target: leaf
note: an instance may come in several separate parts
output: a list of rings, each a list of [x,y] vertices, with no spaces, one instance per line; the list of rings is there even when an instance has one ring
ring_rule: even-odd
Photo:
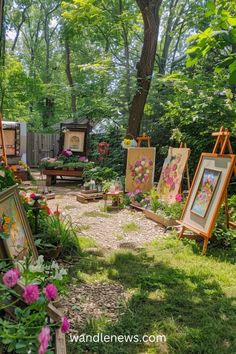
[[[227,20],[230,26],[231,25],[232,27],[236,27],[236,17],[229,17]]]
[[[236,84],[236,70],[234,70],[231,74],[229,79],[229,83],[232,84]]]

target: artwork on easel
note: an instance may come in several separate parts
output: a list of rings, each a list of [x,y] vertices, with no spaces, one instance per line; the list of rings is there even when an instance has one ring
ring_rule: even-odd
[[[209,169],[210,168],[205,168],[202,175],[201,180],[198,187],[197,192],[195,197],[191,208],[191,212],[203,218],[204,218],[206,214],[216,191],[216,189],[221,173],[221,171]]]
[[[155,159],[156,149],[151,147],[145,148],[140,148],[128,148],[128,152],[126,173],[125,188],[126,192],[133,192],[138,189],[145,193],[146,192],[150,191],[153,186],[154,182]]]
[[[180,190],[183,176],[187,163],[190,153],[190,149],[186,148],[173,148],[169,147],[168,155],[165,160],[162,169],[157,189],[161,200],[171,204],[176,202],[176,197]]]
[[[67,131],[69,132],[65,132],[64,143],[64,149],[69,149],[74,152],[82,152],[84,151],[85,137],[85,132],[79,131]]]
[[[23,259],[26,255],[31,254],[34,260],[38,259],[37,258],[37,252],[36,248],[34,244],[32,233],[21,202],[18,192],[17,188],[18,187],[14,186],[0,193],[0,222],[1,232],[4,237],[0,239],[0,249],[1,247],[0,257],[9,258],[15,260],[19,260]]]
[[[201,156],[198,167],[195,174],[191,189],[182,214],[180,222],[183,226],[206,237],[210,237],[215,224],[218,212],[227,189],[228,184],[232,174],[233,169],[235,165],[235,155],[222,155],[220,156],[216,154],[203,153]]]

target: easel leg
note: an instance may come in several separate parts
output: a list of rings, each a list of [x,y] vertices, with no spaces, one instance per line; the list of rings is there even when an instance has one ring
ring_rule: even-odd
[[[226,191],[225,200],[225,210],[226,224],[227,228],[229,228],[229,217],[228,202],[228,198],[227,193]]]
[[[206,255],[207,248],[208,244],[208,238],[204,238],[203,247],[202,251],[202,255]]]
[[[183,237],[185,229],[185,227],[183,226],[178,236],[178,239],[181,239]]]

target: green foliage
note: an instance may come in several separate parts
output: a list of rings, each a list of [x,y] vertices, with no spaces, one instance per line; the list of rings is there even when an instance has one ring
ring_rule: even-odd
[[[202,32],[193,35],[187,40],[192,44],[186,51],[188,55],[187,66],[191,66],[197,63],[199,59],[204,58],[208,60],[211,53],[214,53],[215,61],[214,59],[215,72],[219,73],[222,71],[229,73],[229,84],[236,84],[236,58],[234,49],[236,42],[236,22],[235,5],[233,1],[224,1],[218,0],[214,2],[210,0],[207,5],[208,10],[205,14],[206,17],[211,19],[208,27]]]
[[[7,168],[3,165],[1,165],[0,168],[0,192],[16,184],[16,181],[14,173],[8,168]]]
[[[86,180],[88,181],[92,179],[98,182],[108,181],[112,181],[117,177],[117,173],[113,169],[108,167],[103,167],[97,166],[93,168],[85,171],[83,175]]]

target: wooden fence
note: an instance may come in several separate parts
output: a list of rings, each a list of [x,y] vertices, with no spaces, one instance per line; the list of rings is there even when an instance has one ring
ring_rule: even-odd
[[[53,157],[58,153],[59,147],[59,134],[54,134],[36,133],[28,132],[27,135],[27,162],[30,167],[36,167],[40,164],[40,160],[43,158],[48,157]]]

